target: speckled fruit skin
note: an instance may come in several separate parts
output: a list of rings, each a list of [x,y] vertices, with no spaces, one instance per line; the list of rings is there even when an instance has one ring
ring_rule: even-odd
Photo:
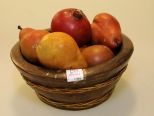
[[[101,13],[97,15],[96,15],[93,20],[93,23],[91,25],[92,31],[92,35],[93,43],[96,44],[102,44],[107,46],[111,49],[114,50],[120,47],[122,43],[122,39],[121,28],[119,23],[116,18],[109,14],[105,13]]]
[[[22,55],[29,61],[33,63],[38,63],[38,60],[36,52],[36,48],[38,44],[42,38],[45,34],[49,33],[48,31],[44,30],[36,30],[34,29],[33,31],[29,31],[28,29],[27,33],[24,29],[24,35],[20,36],[22,37],[20,40],[20,47]]]
[[[31,35],[31,33],[35,30],[32,28],[24,28],[22,29],[19,25],[18,27],[21,31],[19,33],[19,40],[26,38],[27,38],[27,36]]]
[[[69,35],[63,32],[53,32],[46,35],[45,35],[39,43],[36,49],[37,55],[39,60],[42,65],[48,68],[55,69],[72,69],[83,68],[87,67],[87,64],[81,53],[79,48],[77,44],[73,38]]]

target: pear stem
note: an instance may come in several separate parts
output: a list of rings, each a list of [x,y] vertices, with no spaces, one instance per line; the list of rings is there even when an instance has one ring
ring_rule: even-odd
[[[18,29],[20,30],[24,29],[19,25],[18,24]]]

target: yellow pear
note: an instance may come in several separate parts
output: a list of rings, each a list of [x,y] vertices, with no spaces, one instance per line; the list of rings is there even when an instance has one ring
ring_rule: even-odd
[[[83,68],[87,67],[87,64],[83,56],[82,55],[78,46],[74,39],[69,35],[63,32],[51,32],[53,33],[46,34],[41,40],[38,45],[36,49],[37,55],[40,62],[40,63],[46,67],[54,69],[72,69]]]

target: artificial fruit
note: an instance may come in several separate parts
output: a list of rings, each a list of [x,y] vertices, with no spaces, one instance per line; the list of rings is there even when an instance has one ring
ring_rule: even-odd
[[[111,15],[107,13],[101,13],[97,15],[96,15],[93,20],[93,23],[91,25],[92,30],[92,34],[93,42],[96,44],[102,44],[107,46],[113,50],[114,50],[120,47],[122,43],[122,39],[121,28],[119,23],[117,19]]]
[[[52,17],[51,28],[52,32],[64,32],[72,36],[80,47],[86,44],[89,44],[91,41],[91,27],[90,23],[87,18],[86,16],[81,10],[73,8],[67,8],[69,9],[65,9],[61,10],[55,14],[53,18]]]
[[[84,57],[89,67],[90,66],[94,66],[105,62],[109,60],[114,57],[114,53],[106,46],[102,45],[93,45],[82,49],[82,54]]]
[[[38,60],[36,52],[36,48],[39,42],[45,34],[49,33],[49,32],[45,30],[41,30],[29,28],[23,29],[25,28],[21,29],[20,34],[22,35],[19,35],[20,39],[20,47],[22,55],[29,61],[33,63],[38,63]]]
[[[78,46],[73,38],[69,35],[63,32],[53,32],[44,36],[42,39],[39,43],[36,49],[38,58],[41,64],[48,68],[57,69],[70,69],[83,68],[87,67],[87,64],[82,55],[80,51]]]

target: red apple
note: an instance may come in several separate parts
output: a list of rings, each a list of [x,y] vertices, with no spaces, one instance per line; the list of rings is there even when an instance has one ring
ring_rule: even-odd
[[[90,66],[94,66],[105,62],[109,60],[114,57],[114,54],[111,49],[106,46],[102,45],[93,45],[82,49],[82,54],[84,57],[89,67]]]
[[[90,23],[85,15],[81,10],[73,8],[67,8],[69,9],[64,9],[56,13],[53,18],[51,24],[51,28],[52,32],[57,32],[55,31],[59,32],[57,31],[61,32],[64,32],[72,36],[80,47],[86,44],[89,44],[91,41],[91,27]]]

